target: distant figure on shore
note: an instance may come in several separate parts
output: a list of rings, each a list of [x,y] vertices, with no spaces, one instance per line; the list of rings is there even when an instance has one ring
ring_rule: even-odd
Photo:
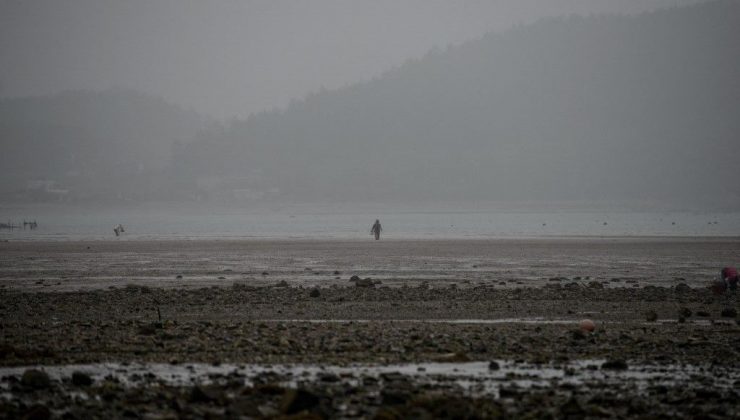
[[[124,228],[121,224],[117,224],[113,229],[116,236],[120,236],[121,233],[125,232]]]
[[[379,240],[380,236],[380,232],[382,231],[382,227],[378,219],[377,218],[371,229],[371,234],[374,234],[376,240]]]

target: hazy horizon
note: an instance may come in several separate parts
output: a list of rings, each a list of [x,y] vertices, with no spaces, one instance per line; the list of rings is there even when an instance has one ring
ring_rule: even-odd
[[[547,17],[600,14],[635,14],[661,8],[700,3],[707,0],[555,0],[544,3],[534,0],[461,1],[457,2],[409,0],[377,2],[324,0],[307,3],[288,1],[207,2],[109,2],[78,0],[64,2],[46,1],[24,2],[2,0],[0,6],[0,97],[10,98],[51,95],[70,90],[132,89],[164,98],[169,102],[217,119],[244,118],[254,113],[284,107],[322,89],[334,89],[370,80],[413,59],[418,59],[431,51],[477,39],[490,32],[500,32]]]
[[[740,38],[740,3],[725,0],[612,2],[569,0],[538,2],[433,2],[422,8],[416,0],[397,4],[326,1],[310,5],[290,2],[174,6],[168,2],[101,5],[77,1],[65,4],[4,2],[0,56],[8,65],[0,69],[4,95],[25,93],[32,96],[0,97],[1,174],[0,202],[106,204],[165,202],[258,205],[262,203],[439,203],[527,203],[545,208],[564,202],[564,207],[665,210],[733,211],[740,203],[732,156],[739,155],[740,59],[735,40]],[[239,116],[219,121],[210,114]]]

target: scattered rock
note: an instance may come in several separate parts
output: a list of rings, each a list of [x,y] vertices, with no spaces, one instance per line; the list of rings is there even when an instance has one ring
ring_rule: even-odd
[[[683,307],[678,310],[679,317],[688,318],[692,316],[692,311],[689,309],[685,307]]]
[[[612,370],[624,370],[628,369],[628,365],[627,364],[624,360],[618,359],[611,359],[613,360],[608,360],[601,365],[601,369]]]
[[[721,316],[727,318],[737,318],[737,311],[735,308],[727,307],[728,308],[724,308],[721,312]]]
[[[310,297],[315,298],[319,297],[320,295],[320,291],[318,288],[314,288],[310,291],[309,295]]]
[[[305,410],[309,410],[320,404],[320,398],[315,394],[307,390],[298,388],[300,389],[288,389],[284,395],[280,407],[281,413],[290,415],[291,414],[295,414]]]
[[[365,278],[367,279],[360,279],[355,281],[356,286],[359,287],[374,287],[375,284],[373,280],[369,278]]]
[[[153,324],[145,324],[139,326],[137,332],[140,335],[152,335],[156,334],[156,326]]]
[[[36,389],[41,389],[48,388],[51,383],[50,379],[47,373],[43,371],[35,369],[29,369],[24,372],[21,379],[21,384],[27,388]]]
[[[197,386],[193,387],[189,396],[188,401],[192,403],[204,403],[213,402],[221,400],[223,396],[223,392],[219,389],[215,387],[209,386]]]
[[[354,275],[350,277],[349,281],[351,282],[355,282],[360,281],[360,277],[356,275]]]
[[[276,284],[275,287],[288,287],[289,285],[286,280],[282,280]]]
[[[89,386],[93,384],[93,379],[86,373],[80,371],[76,371],[72,373],[71,381],[73,385],[78,386]]]
[[[686,293],[691,292],[692,289],[686,284],[684,283],[678,283],[674,288],[675,292],[680,293]]]
[[[39,404],[34,404],[28,410],[23,417],[23,419],[30,420],[46,420],[51,418],[51,411],[46,406]]]
[[[577,400],[573,397],[572,397],[560,407],[560,414],[565,418],[579,418],[584,416],[585,411]]]
[[[645,313],[646,320],[649,322],[655,322],[658,320],[658,316],[656,312],[654,310],[650,310]]]

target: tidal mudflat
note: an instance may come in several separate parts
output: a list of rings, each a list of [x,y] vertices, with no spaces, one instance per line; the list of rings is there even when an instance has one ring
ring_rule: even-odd
[[[659,415],[716,418],[737,416],[740,381],[740,330],[736,297],[711,295],[706,286],[719,266],[740,260],[740,243],[734,239],[663,238],[567,238],[489,241],[213,241],[0,243],[0,338],[0,414],[8,418],[27,415],[78,418],[95,416],[170,417],[394,417],[642,417]],[[593,333],[579,330],[578,321],[587,317],[596,323]]]

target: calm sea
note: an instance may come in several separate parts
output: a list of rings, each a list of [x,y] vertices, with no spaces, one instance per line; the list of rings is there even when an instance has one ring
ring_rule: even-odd
[[[92,209],[76,206],[0,206],[0,222],[21,223],[25,220],[37,220],[38,229],[0,229],[0,239],[18,240],[88,240],[237,239],[241,238],[324,239],[369,239],[371,226],[375,219],[381,219],[384,239],[432,239],[570,236],[740,236],[740,212],[709,213],[695,212],[638,212],[616,211],[515,211],[491,210],[479,207],[468,209],[451,206],[437,211],[416,207],[395,207],[376,204],[368,206],[291,205],[233,208],[183,207],[174,205],[164,206],[143,206],[123,208]],[[112,228],[120,222],[127,231],[117,238]]]

